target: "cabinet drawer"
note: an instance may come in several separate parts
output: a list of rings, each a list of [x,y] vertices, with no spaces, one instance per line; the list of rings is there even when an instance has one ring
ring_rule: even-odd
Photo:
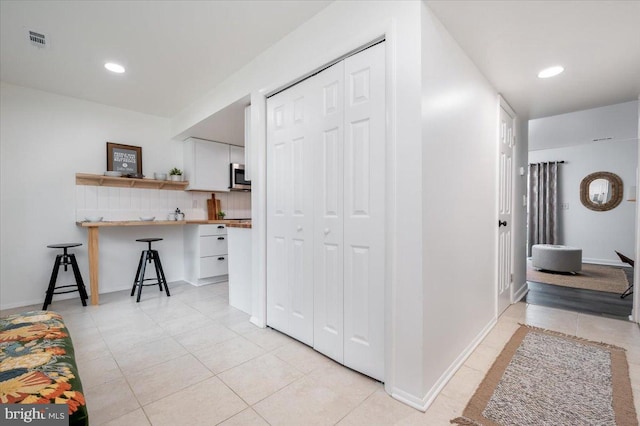
[[[213,256],[200,258],[200,278],[204,278],[209,277],[228,274],[228,259],[226,255],[222,256]]]
[[[227,229],[225,224],[209,224],[205,225],[199,225],[199,236],[212,235],[218,235],[227,233]]]
[[[227,242],[227,235],[220,235],[200,236],[200,257],[219,255],[225,255],[228,253]]]

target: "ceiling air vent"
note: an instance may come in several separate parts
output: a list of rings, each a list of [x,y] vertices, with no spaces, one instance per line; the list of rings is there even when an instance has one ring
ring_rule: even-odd
[[[44,34],[33,31],[29,31],[29,39],[32,45],[37,46],[35,47],[43,48],[47,46],[46,36]]]
[[[597,142],[598,141],[611,140],[614,138],[610,137],[604,137],[600,138],[596,138],[591,141]]]

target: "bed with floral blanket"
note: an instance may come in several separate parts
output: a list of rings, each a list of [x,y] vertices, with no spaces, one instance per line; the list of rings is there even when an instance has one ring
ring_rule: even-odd
[[[74,356],[74,351],[69,333],[60,315],[50,311],[33,311],[0,318],[0,404],[64,404],[68,405],[69,425],[88,425],[88,414],[81,383]]]

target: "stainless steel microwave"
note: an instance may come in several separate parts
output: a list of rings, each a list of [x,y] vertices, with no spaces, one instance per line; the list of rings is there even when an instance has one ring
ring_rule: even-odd
[[[245,179],[245,165],[236,163],[230,163],[230,190],[235,191],[251,191],[251,181]]]

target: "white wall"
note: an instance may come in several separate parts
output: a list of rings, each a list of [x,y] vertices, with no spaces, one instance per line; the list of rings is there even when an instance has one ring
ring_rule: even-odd
[[[423,5],[422,12],[422,141],[423,145],[422,160],[423,179],[422,192],[423,247],[424,341],[426,348],[423,359],[425,383],[431,398],[441,388],[469,349],[470,345],[486,332],[495,319],[496,287],[496,259],[495,252],[497,233],[498,94],[427,7]]]
[[[169,120],[44,92],[1,83],[0,98],[0,194],[1,198],[0,217],[1,252],[0,257],[0,307],[5,308],[42,303],[57,250],[45,248],[49,244],[68,242],[83,242],[76,252],[84,280],[88,287],[87,232],[76,225],[76,195],[75,172],[102,173],[106,168],[106,141],[142,146],[143,172],[147,174],[167,170],[173,166],[182,167],[182,144],[169,139]],[[182,232],[179,228],[136,228],[101,230],[100,235],[100,292],[107,292],[129,287],[133,279],[141,247],[136,238],[158,236],[166,239],[159,245],[168,281],[183,279]],[[65,296],[77,297],[77,293]]]
[[[386,38],[388,119],[387,247],[388,251],[386,327],[388,345],[385,387],[393,396],[419,408],[425,407],[461,356],[490,327],[495,315],[495,277],[497,122],[497,94],[421,2],[335,2],[175,117],[171,134],[178,134],[248,93],[252,102],[252,140],[255,169],[252,198],[255,245],[254,249],[255,293],[264,297],[265,250],[264,223],[265,208],[264,95],[304,75],[384,34]],[[255,303],[252,316],[262,316],[263,304]]]
[[[514,276],[512,292],[512,302],[518,301],[525,295],[528,290],[526,279],[526,265],[527,211],[526,201],[527,187],[528,147],[528,125],[529,121],[526,119],[516,119],[516,143],[514,156],[515,160],[514,194],[513,217],[513,270]],[[519,167],[523,167],[523,174],[520,175]]]
[[[421,102],[420,2],[412,1],[334,2],[174,118],[172,122],[172,134],[178,134],[249,93],[252,106],[252,140],[255,169],[252,173],[252,199],[254,243],[255,301],[253,315],[258,323],[264,316],[264,303],[257,303],[264,298],[265,291],[265,167],[264,140],[265,136],[264,95],[284,85],[381,36],[386,35],[388,116],[389,120],[388,136],[387,241],[389,263],[387,273],[387,336],[389,340],[389,351],[386,355],[385,388],[395,396],[417,406],[421,406],[425,392],[422,355],[425,345],[422,333],[422,241],[420,237],[422,228]]]
[[[567,163],[560,165],[559,196],[558,204],[568,204],[568,209],[558,211],[559,233],[560,243],[580,247],[583,251],[583,260],[587,262],[622,265],[614,251],[633,254],[635,245],[636,209],[637,203],[626,201],[627,190],[636,180],[638,141],[634,135],[637,135],[638,101],[540,119],[532,120],[531,126],[536,128],[536,135],[544,134],[546,138],[553,138],[552,130],[561,128],[565,119],[570,127],[580,120],[584,120],[585,126],[594,121],[600,123],[602,128],[614,127],[611,121],[625,129],[624,138],[607,141],[594,142],[582,139],[572,146],[550,149],[531,151],[529,155],[529,163],[537,162],[563,160]],[[589,210],[581,204],[579,193],[581,180],[588,175],[598,171],[613,172],[622,178],[624,189],[624,198],[620,205],[613,210],[602,212]],[[633,109],[633,115],[623,114],[628,120],[620,122],[618,118],[610,120],[613,111],[625,111]],[[529,138],[535,143],[534,137],[538,138],[532,133]]]
[[[529,150],[535,150],[550,149],[593,142],[594,139],[611,138],[611,140],[632,140],[637,138],[637,131],[638,101],[628,102],[536,119],[530,121],[530,136]]]
[[[638,260],[640,256],[640,210],[637,206],[639,201],[636,201],[636,228],[635,232],[636,242],[634,259]],[[632,312],[633,320],[638,323],[640,323],[640,301],[640,291],[637,290],[637,284],[636,285],[636,291],[634,291],[634,308]],[[637,162],[640,168],[640,94],[638,100],[639,109],[638,107],[637,126],[638,150]],[[638,200],[640,185],[640,171],[636,168],[636,200]],[[640,283],[640,268],[634,268],[634,283],[639,283]]]

